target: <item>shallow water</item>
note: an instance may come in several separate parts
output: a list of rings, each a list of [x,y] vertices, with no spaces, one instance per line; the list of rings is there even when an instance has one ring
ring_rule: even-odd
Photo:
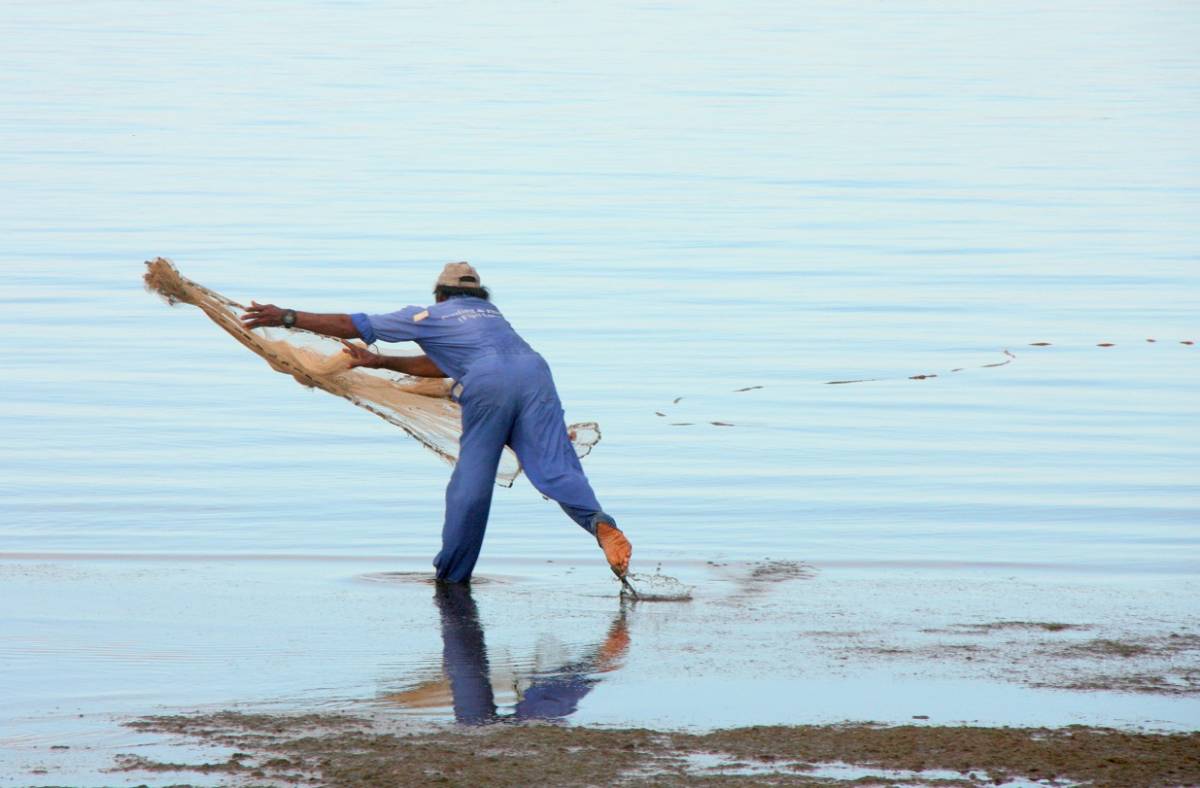
[[[154,660],[120,645],[152,638],[115,600],[138,598],[146,571],[160,590],[175,564],[62,560],[62,556],[166,556],[298,558],[257,564],[246,592],[264,617],[288,616],[286,588],[320,599],[306,562],[370,572],[421,571],[437,549],[446,467],[386,423],[274,374],[190,309],[169,309],[140,289],[141,260],[168,255],[188,275],[229,295],[319,311],[384,310],[423,300],[442,261],[471,259],[511,321],[551,362],[570,420],[598,420],[604,440],[584,463],[602,500],[635,542],[635,568],[771,559],[874,571],[970,566],[983,578],[1015,570],[1156,589],[1192,582],[1200,555],[1200,430],[1196,313],[1200,302],[1200,169],[1197,165],[1200,12],[1181,4],[1009,4],[986,11],[919,2],[857,9],[834,3],[486,7],[244,3],[156,9],[128,2],[6,6],[0,55],[0,328],[0,568],[104,575],[115,601],[103,621],[75,621],[50,589],[23,602],[4,592],[0,687],[32,714],[85,697],[109,698],[112,710],[290,696],[321,682],[275,683],[273,647],[257,646],[252,624],[221,635],[261,668],[231,684],[196,676],[175,650],[216,625],[192,619]],[[571,562],[603,606],[617,603],[587,537],[523,483],[497,493],[480,572],[499,577],[515,566]],[[111,636],[93,659],[146,665],[139,681],[91,687],[83,673],[14,670]],[[380,623],[438,649],[434,606],[424,603],[417,619]],[[766,712],[716,714],[680,708],[659,723],[762,721]],[[383,675],[347,660],[348,686]],[[1149,606],[1147,616],[1182,622],[1183,610]],[[377,660],[381,643],[352,641]]]
[[[539,720],[593,726],[710,729],[744,725],[835,723],[850,720],[897,724],[1020,726],[1098,725],[1141,730],[1193,730],[1200,722],[1194,680],[1184,680],[1182,693],[1127,691],[1111,677],[1186,676],[1200,662],[1200,644],[1194,635],[1176,649],[1121,656],[1086,650],[1095,643],[1163,644],[1175,633],[1200,633],[1194,602],[1200,587],[1194,577],[1048,571],[1028,568],[825,566],[762,562],[674,563],[663,568],[698,590],[690,602],[634,603],[617,598],[617,583],[596,570],[595,562],[514,563],[466,591],[444,594],[414,567],[383,560],[113,559],[7,561],[0,572],[8,603],[23,614],[8,619],[0,653],[9,700],[0,741],[0,773],[25,786],[33,768],[47,769],[43,784],[113,784],[103,771],[122,752],[179,762],[220,761],[226,754],[163,751],[181,741],[122,730],[120,723],[142,715],[234,709],[255,713],[347,712],[411,730],[452,721],[467,725]],[[1067,687],[1082,678],[1098,683],[1088,692]]]

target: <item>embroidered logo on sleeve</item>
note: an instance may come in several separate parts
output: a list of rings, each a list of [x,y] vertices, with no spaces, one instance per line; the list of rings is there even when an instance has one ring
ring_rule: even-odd
[[[430,316],[429,310],[424,310],[416,314],[412,318],[413,322],[420,322],[424,320]]]

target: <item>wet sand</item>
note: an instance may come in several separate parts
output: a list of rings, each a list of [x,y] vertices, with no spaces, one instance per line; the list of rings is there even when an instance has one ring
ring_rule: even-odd
[[[1098,784],[1185,784],[1196,781],[1196,732],[1200,727],[1200,618],[1193,607],[1200,581],[1194,576],[1007,564],[832,564],[766,558],[751,562],[679,562],[638,568],[677,577],[694,590],[691,602],[630,602],[600,565],[582,560],[493,562],[470,590],[440,591],[417,562],[398,558],[88,558],[43,555],[0,560],[0,589],[15,611],[0,649],[8,706],[0,720],[0,785],[279,784],[302,779],[330,785],[413,784],[424,782],[527,784],[538,774],[555,783],[678,782],[831,784],[870,775],[895,783],[989,784],[994,780],[1099,780]]]
[[[149,718],[131,723],[135,728],[184,736],[234,751],[220,760],[188,764],[159,762],[135,756],[119,757],[116,771],[172,774],[185,781],[189,774],[222,775],[230,784],[372,786],[445,784],[452,785],[781,785],[914,785],[1079,784],[1123,786],[1188,785],[1200,781],[1200,733],[1154,735],[1095,728],[1035,729],[851,725],[741,728],[696,734],[638,729],[604,730],[542,725],[496,726],[479,731],[450,730],[420,734],[383,732],[371,720],[340,716],[308,715],[293,717],[227,714]]]

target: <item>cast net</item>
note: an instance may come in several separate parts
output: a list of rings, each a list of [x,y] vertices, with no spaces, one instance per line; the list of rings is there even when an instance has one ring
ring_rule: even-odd
[[[169,304],[184,303],[198,307],[217,325],[258,356],[262,357],[274,370],[292,376],[298,383],[339,396],[395,425],[450,464],[456,463],[461,431],[460,406],[449,397],[455,381],[447,379],[417,378],[386,370],[349,367],[349,359],[338,340],[298,329],[270,328],[246,329],[239,318],[246,309],[240,304],[181,275],[168,259],[158,258],[146,263],[148,270],[144,277],[147,288],[163,297]],[[587,422],[567,426],[578,457],[585,457],[601,437],[597,423]],[[497,472],[496,483],[509,488],[521,470],[515,454],[506,447]]]

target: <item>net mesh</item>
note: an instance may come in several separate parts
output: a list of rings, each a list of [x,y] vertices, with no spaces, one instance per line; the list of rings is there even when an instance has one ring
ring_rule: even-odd
[[[240,319],[246,307],[181,275],[172,262],[164,258],[146,262],[145,284],[149,290],[163,297],[169,304],[184,303],[200,308],[212,321],[279,372],[290,375],[301,384],[339,396],[397,426],[448,463],[456,463],[461,431],[461,408],[449,397],[455,381],[447,379],[417,378],[386,370],[350,368],[349,359],[338,340],[298,329],[268,328],[246,329]],[[568,428],[577,456],[585,457],[601,437],[596,422],[570,424]],[[520,473],[520,465],[514,453],[506,447],[496,474],[496,483],[509,488]]]

